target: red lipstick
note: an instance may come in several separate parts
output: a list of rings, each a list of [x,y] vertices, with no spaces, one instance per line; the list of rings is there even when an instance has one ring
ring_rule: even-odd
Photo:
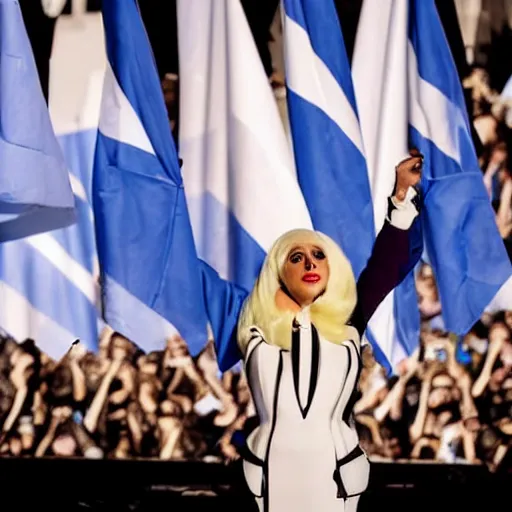
[[[305,273],[302,279],[304,282],[311,283],[315,283],[319,282],[321,278],[320,277],[318,274],[314,273]]]

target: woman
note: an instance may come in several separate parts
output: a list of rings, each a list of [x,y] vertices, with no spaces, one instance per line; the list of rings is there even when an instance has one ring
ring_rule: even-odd
[[[359,445],[351,414],[357,395],[357,383],[361,366],[361,339],[369,319],[382,300],[407,274],[419,259],[422,248],[413,246],[409,229],[418,214],[413,186],[419,183],[423,157],[415,150],[397,166],[395,193],[389,201],[388,217],[376,241],[366,268],[356,283],[349,261],[331,239],[318,232],[298,230],[287,233],[278,240],[268,254],[252,293],[247,297],[237,287],[225,284],[221,300],[213,295],[219,293],[218,276],[206,266],[203,273],[206,304],[215,338],[220,369],[227,369],[242,356],[258,418],[257,426],[248,436],[243,465],[246,481],[261,510],[272,512],[289,510],[300,511],[351,511],[356,509],[359,495],[366,489],[370,465]]]

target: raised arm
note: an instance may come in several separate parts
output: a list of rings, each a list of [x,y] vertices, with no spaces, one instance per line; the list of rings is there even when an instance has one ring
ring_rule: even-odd
[[[222,279],[215,270],[206,263],[200,260],[203,295],[205,305],[213,335],[218,364],[221,371],[227,371],[240,360],[242,356],[238,347],[237,338],[237,324],[240,313],[248,292],[242,288]]]
[[[505,343],[508,336],[508,332],[506,328],[503,324],[497,323],[494,324],[489,333],[489,344],[484,364],[480,374],[474,383],[472,389],[472,396],[476,398],[481,396],[485,390],[490,380],[493,370],[495,364]]]
[[[422,156],[418,153],[411,150],[411,157],[401,162],[397,167],[397,177],[394,195],[388,199],[388,214],[383,226],[376,239],[371,255],[365,268],[359,277],[357,285],[358,301],[352,317],[351,322],[361,335],[364,333],[368,322],[379,305],[384,299],[408,274],[420,259],[423,248],[423,242],[418,215],[419,211],[419,195],[413,187],[419,182],[421,176]]]

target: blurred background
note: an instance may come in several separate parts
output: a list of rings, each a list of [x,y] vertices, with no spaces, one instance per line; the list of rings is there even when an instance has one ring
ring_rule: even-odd
[[[1,510],[16,509],[29,498],[22,489],[35,489],[33,498],[55,504],[65,502],[67,507],[119,510],[158,509],[169,496],[203,499],[206,506],[217,506],[214,498],[225,500],[223,508],[244,506],[243,497],[236,497],[238,449],[245,420],[255,414],[244,373],[238,367],[220,374],[212,340],[197,354],[192,354],[185,340],[175,334],[158,350],[147,350],[117,335],[98,318],[98,265],[91,236],[79,228],[63,240],[72,246],[81,240],[80,261],[94,285],[86,314],[95,321],[74,336],[92,340],[69,352],[38,335],[33,323],[13,320],[13,301],[0,316],[0,328],[5,332],[0,342],[0,487],[6,498]],[[511,501],[505,489],[512,481],[512,305],[502,300],[490,305],[468,333],[452,333],[446,325],[435,275],[429,261],[422,261],[414,276],[420,317],[420,336],[401,357],[393,358],[393,373],[379,365],[361,372],[360,398],[354,409],[362,446],[374,463],[371,487],[360,508],[369,511],[384,497],[390,510],[420,505],[446,510],[457,507],[476,511],[478,498]],[[512,241],[512,0],[436,0],[437,9],[455,62],[471,124],[472,138],[498,228],[510,258]],[[53,123],[67,161],[87,191],[78,216],[91,215],[86,203],[92,165],[91,154],[99,109],[105,57],[100,0],[19,0]],[[176,0],[138,0],[141,13],[153,51],[173,137],[180,148],[180,70]],[[278,0],[240,0],[286,134],[290,136],[280,11]],[[353,55],[363,0],[335,0],[349,61]],[[3,255],[1,279],[9,285],[8,249]],[[162,465],[165,461],[181,461],[182,466]],[[102,466],[92,465],[99,458]]]

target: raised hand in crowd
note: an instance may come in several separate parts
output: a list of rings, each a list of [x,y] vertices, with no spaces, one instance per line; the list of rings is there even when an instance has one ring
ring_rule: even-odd
[[[6,391],[0,396],[0,418],[3,435],[0,454],[48,456],[71,456],[128,458],[135,456],[180,460],[234,461],[239,457],[237,437],[247,419],[255,416],[254,407],[244,374],[232,370],[220,377],[211,342],[197,358],[191,357],[184,341],[178,337],[170,339],[164,351],[144,354],[125,338],[111,332],[102,339],[99,354],[86,353],[80,344],[74,345],[60,361],[56,362],[30,348],[4,339],[0,345],[0,387]],[[470,352],[478,349],[481,358],[462,362],[459,358],[456,341],[442,332],[423,330],[421,348],[397,365],[395,377],[386,376],[379,366],[364,368],[361,378],[361,398],[354,408],[357,428],[362,432],[362,444],[372,458],[417,458],[451,462],[461,459],[471,462],[482,461],[495,471],[510,458],[509,450],[512,427],[509,410],[512,399],[512,347],[510,340],[511,313],[489,317],[460,343]],[[489,329],[487,354],[484,343],[486,325]]]
[[[490,328],[489,335],[489,345],[484,365],[480,374],[472,388],[472,394],[474,397],[478,397],[482,394],[489,383],[495,364],[500,356],[502,356],[502,351],[506,363],[510,364],[512,362],[510,359],[510,342],[511,344],[510,330],[506,324],[496,323]]]

